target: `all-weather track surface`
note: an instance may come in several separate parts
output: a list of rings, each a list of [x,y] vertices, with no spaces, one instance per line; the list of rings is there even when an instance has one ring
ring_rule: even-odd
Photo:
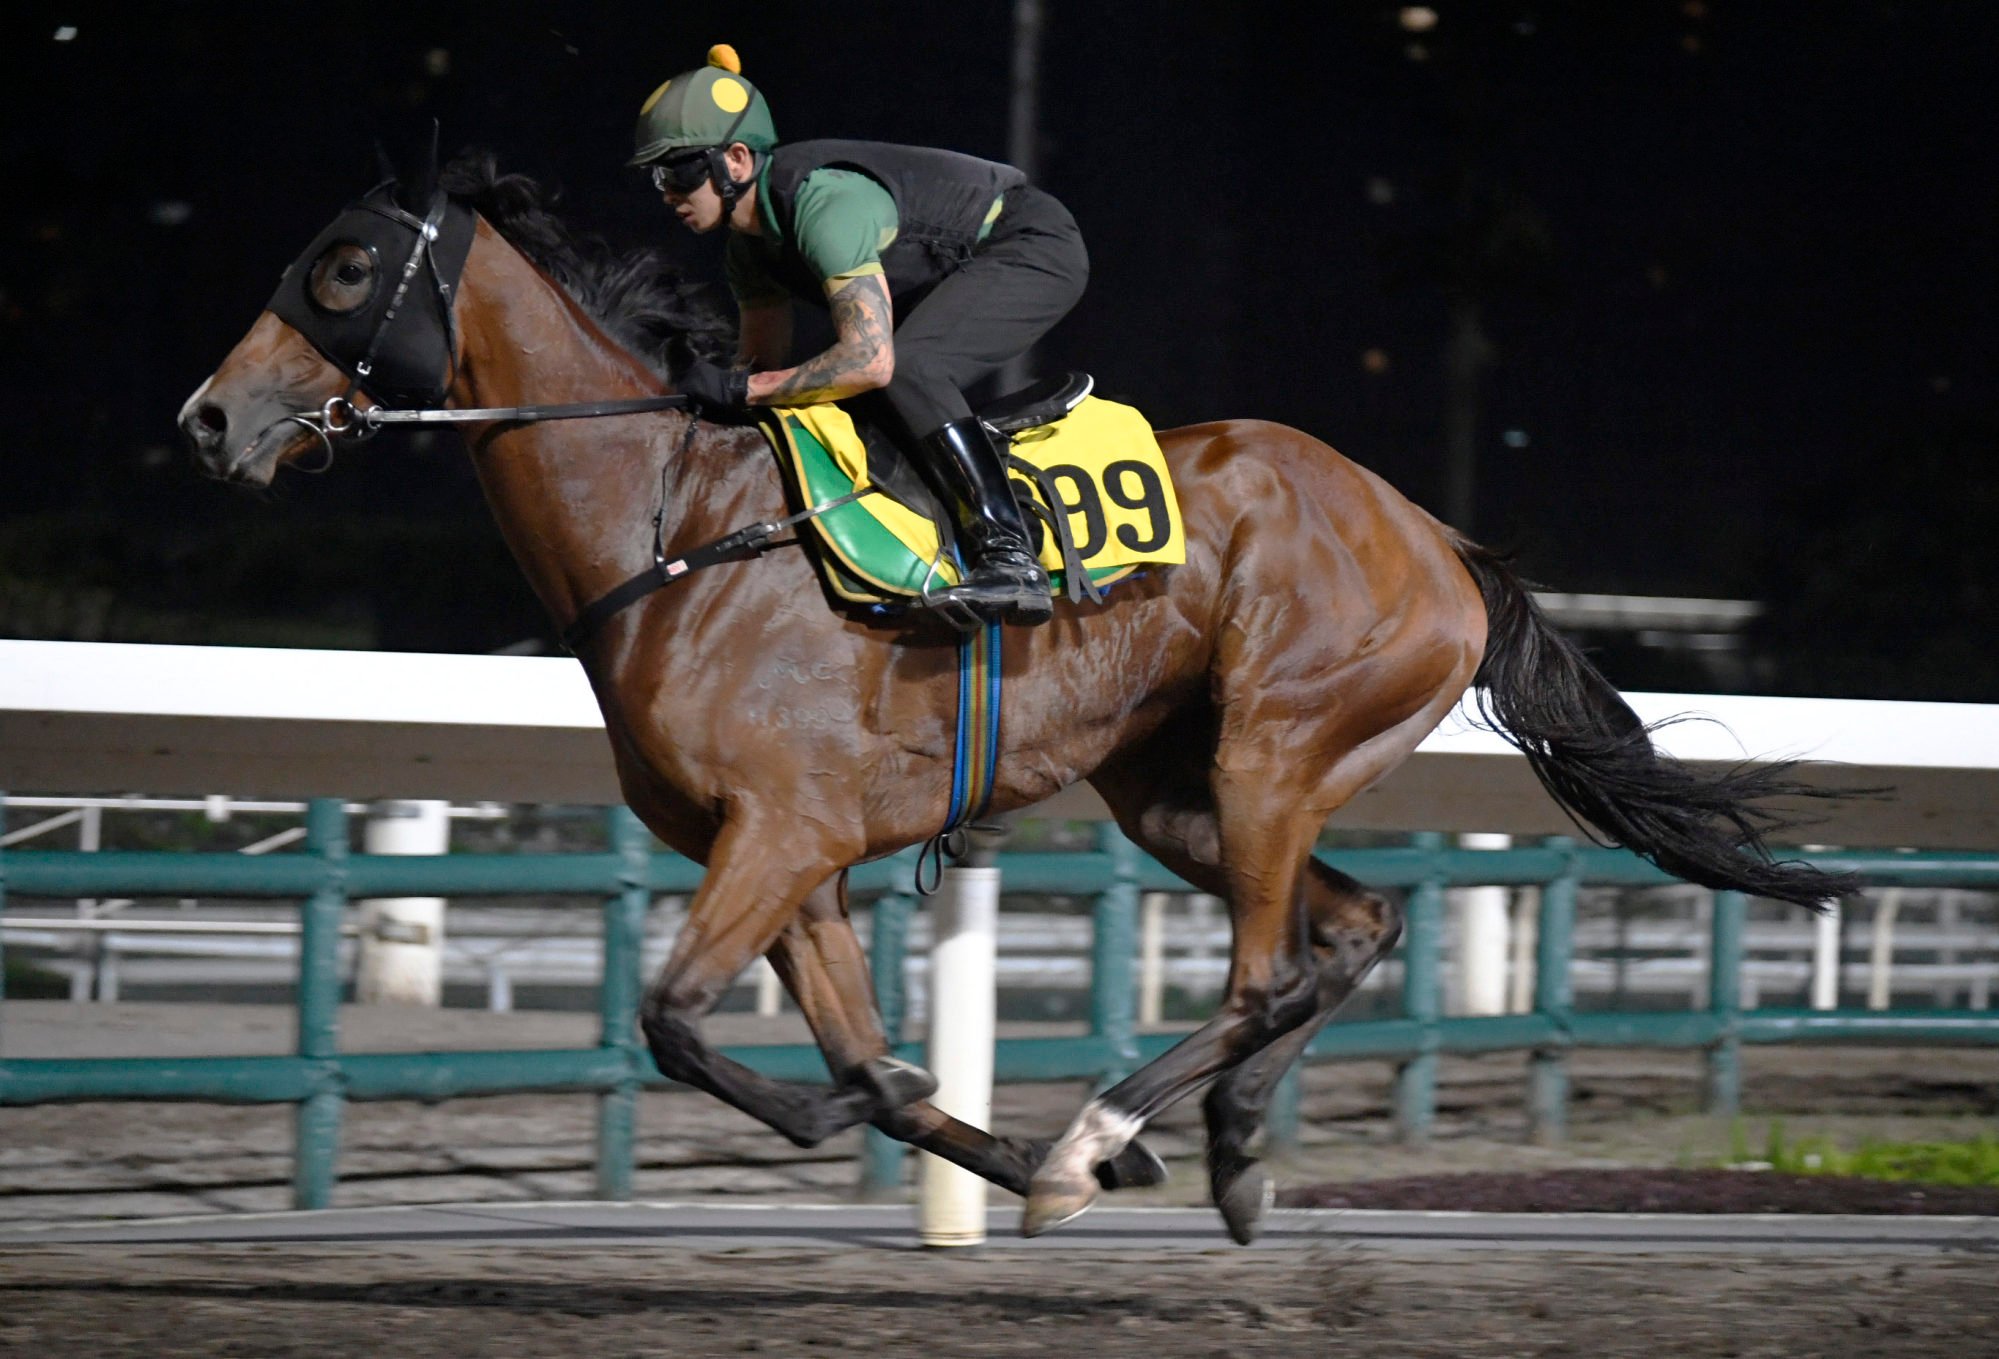
[[[49,1247],[227,1245],[600,1248],[608,1245],[672,1247],[698,1251],[779,1247],[892,1251],[922,1249],[915,1211],[907,1206],[720,1205],[705,1203],[550,1202],[388,1207],[176,1218],[0,1229],[0,1253]],[[1252,1251],[1338,1247],[1406,1255],[1465,1251],[1839,1255],[1844,1253],[1941,1252],[1999,1254],[1999,1218],[1802,1215],[1524,1214],[1291,1209],[1271,1212]],[[1101,1208],[1045,1237],[1027,1240],[1017,1233],[1017,1209],[990,1209],[985,1250],[1039,1252],[1071,1250],[1173,1252],[1234,1251],[1210,1209]]]

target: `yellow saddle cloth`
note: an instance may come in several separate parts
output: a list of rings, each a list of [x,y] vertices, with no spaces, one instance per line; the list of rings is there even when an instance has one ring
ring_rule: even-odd
[[[1039,558],[1050,574],[1052,592],[1075,598],[1095,591],[1072,579],[1071,561],[1078,561],[1091,586],[1106,586],[1144,567],[1185,562],[1184,529],[1171,479],[1152,427],[1133,407],[1090,396],[1058,420],[1012,433],[1010,453],[1038,470],[1033,478],[1015,475],[1014,487],[1031,517],[1030,499],[1065,522],[1075,557],[1066,557],[1058,533],[1042,533]],[[801,523],[830,588],[841,598],[857,603],[898,604],[959,582],[957,563],[930,516],[900,502],[870,479],[867,447],[847,412],[834,404],[772,410],[762,424],[804,508],[816,507],[873,487],[875,491]]]

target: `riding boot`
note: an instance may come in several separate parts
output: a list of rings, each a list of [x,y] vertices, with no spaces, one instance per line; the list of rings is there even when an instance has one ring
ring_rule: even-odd
[[[1046,622],[1052,615],[1049,577],[1035,556],[1023,514],[1012,490],[1001,453],[980,420],[968,417],[945,425],[922,441],[928,464],[951,512],[959,548],[968,563],[963,584],[928,594],[932,606],[962,606],[985,618],[1030,625]]]

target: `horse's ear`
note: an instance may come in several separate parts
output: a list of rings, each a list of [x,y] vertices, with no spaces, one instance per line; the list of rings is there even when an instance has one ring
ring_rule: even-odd
[[[441,128],[438,120],[433,118],[430,122],[427,137],[423,138],[415,172],[410,178],[408,196],[412,201],[407,204],[411,211],[419,213],[427,212],[438,185],[439,175],[439,149]]]
[[[383,144],[377,139],[374,147],[379,173],[379,182],[388,183],[396,181],[399,176],[392,160]]]
[[[433,118],[426,129],[406,143],[400,171],[393,159],[377,147],[385,176],[396,183],[395,198],[400,207],[420,216],[428,211],[438,183],[440,124]]]

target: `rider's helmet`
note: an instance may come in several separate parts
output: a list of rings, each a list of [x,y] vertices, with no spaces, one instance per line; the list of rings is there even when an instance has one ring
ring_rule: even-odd
[[[712,180],[728,211],[745,186],[730,180],[722,154],[731,143],[741,142],[760,156],[777,144],[777,135],[763,94],[741,76],[741,62],[733,47],[718,44],[709,50],[706,66],[671,77],[651,94],[640,110],[635,135],[635,152],[628,165],[656,167],[656,183],[662,177],[686,191],[697,187],[704,178]]]

